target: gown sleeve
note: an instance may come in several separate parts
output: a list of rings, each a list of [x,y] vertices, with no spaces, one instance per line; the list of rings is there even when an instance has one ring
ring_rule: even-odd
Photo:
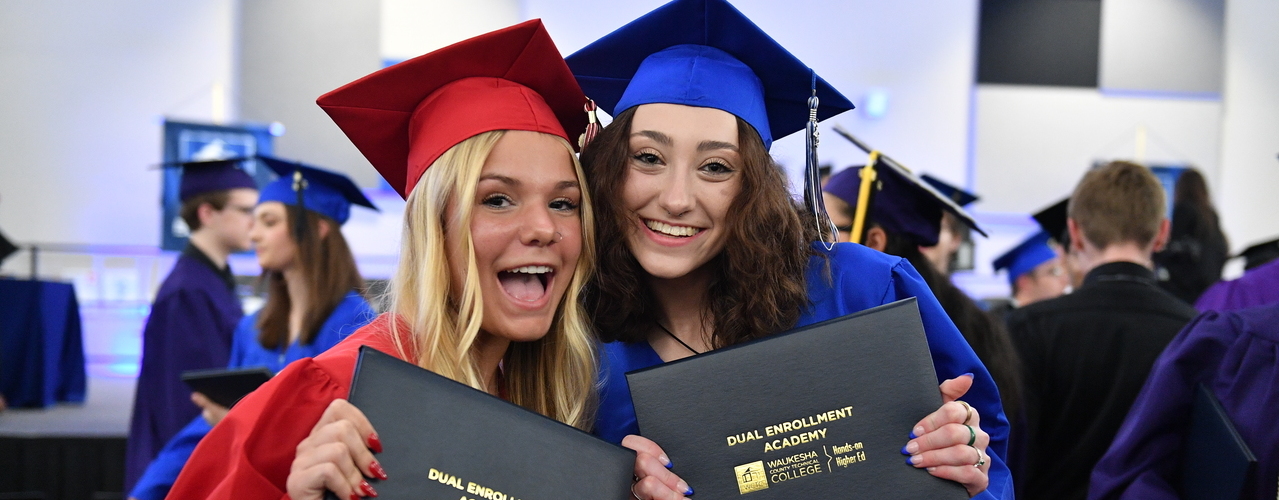
[[[1174,483],[1182,460],[1182,445],[1187,431],[1197,383],[1203,381],[1219,362],[1230,345],[1232,329],[1226,315],[1209,311],[1195,319],[1169,344],[1152,369],[1151,373],[1119,430],[1111,446],[1094,469],[1090,478],[1088,499],[1176,499],[1180,496]]]
[[[198,416],[169,441],[147,468],[128,496],[140,500],[164,500],[183,467],[202,438],[210,431],[211,427],[202,416]]]
[[[171,498],[238,499],[279,499],[287,496],[286,483],[297,445],[306,438],[331,401],[347,395],[347,384],[336,375],[318,364],[314,359],[306,358],[291,364],[278,375],[238,403],[216,427],[199,444],[171,490]]]
[[[939,382],[970,373],[974,376],[973,386],[962,399],[978,411],[981,419],[981,428],[991,437],[987,452],[990,457],[989,484],[985,491],[973,497],[985,500],[1012,499],[1014,495],[1011,473],[1005,461],[1009,427],[996,386],[991,376],[918,273],[907,260],[903,259],[893,267],[892,279],[882,303],[888,303],[910,297],[916,297],[937,376]]]

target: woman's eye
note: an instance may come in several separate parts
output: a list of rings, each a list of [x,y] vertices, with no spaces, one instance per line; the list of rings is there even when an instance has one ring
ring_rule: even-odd
[[[569,212],[574,211],[578,208],[578,204],[568,199],[558,199],[551,202],[550,206],[553,210]]]
[[[732,168],[726,164],[721,162],[709,162],[700,168],[708,173],[720,175],[727,174],[733,172]]]
[[[513,204],[512,200],[508,197],[504,195],[491,195],[483,199],[482,203],[486,206],[497,208],[502,208],[510,206]]]
[[[635,154],[632,158],[641,163],[650,165],[660,163],[661,159],[655,154],[648,152],[640,152]]]

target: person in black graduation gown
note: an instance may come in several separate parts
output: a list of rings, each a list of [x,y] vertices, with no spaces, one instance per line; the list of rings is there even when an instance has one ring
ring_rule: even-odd
[[[1158,356],[1183,326],[1196,315],[1196,311],[1159,287],[1152,269],[1152,256],[1168,239],[1169,224],[1164,215],[1164,195],[1159,182],[1146,167],[1127,162],[1115,162],[1085,174],[1070,200],[1068,225],[1073,253],[1087,273],[1080,288],[1068,295],[1017,309],[1009,316],[1009,329],[1023,361],[1026,428],[1024,474],[1015,480],[1021,497],[1040,499],[1083,499],[1087,494],[1089,473],[1108,448]]]

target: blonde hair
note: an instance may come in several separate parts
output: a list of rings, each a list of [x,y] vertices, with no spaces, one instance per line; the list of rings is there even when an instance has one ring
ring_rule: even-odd
[[[404,349],[396,320],[391,322],[392,338],[406,359],[413,359],[406,353],[415,351],[417,365],[482,391],[486,386],[471,349],[479,335],[483,316],[483,300],[470,226],[478,182],[484,162],[504,132],[496,131],[476,135],[452,147],[431,165],[407,199],[401,256],[398,269],[389,288],[391,309],[411,330],[414,350]],[[538,341],[511,343],[502,364],[509,401],[583,430],[592,424],[594,410],[597,349],[591,327],[579,298],[594,266],[594,218],[588,193],[583,185],[580,207],[582,242],[576,269],[557,309],[550,331]],[[466,262],[462,290],[453,290],[445,239],[446,229],[455,223],[460,230]],[[579,182],[586,179],[569,143],[557,138],[569,153]],[[445,220],[450,205],[456,209],[452,220]]]

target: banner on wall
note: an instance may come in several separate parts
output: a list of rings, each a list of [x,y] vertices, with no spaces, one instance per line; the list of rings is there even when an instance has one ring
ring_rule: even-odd
[[[166,120],[164,124],[163,160],[166,165],[190,161],[201,161],[272,154],[273,135],[268,125],[222,125],[182,122]],[[161,223],[161,248],[167,250],[181,250],[187,243],[189,228],[179,215],[181,205],[178,195],[182,169],[166,168],[163,172],[163,181],[161,187],[162,218]],[[246,161],[242,167],[262,186],[273,178],[272,172],[253,161]]]

